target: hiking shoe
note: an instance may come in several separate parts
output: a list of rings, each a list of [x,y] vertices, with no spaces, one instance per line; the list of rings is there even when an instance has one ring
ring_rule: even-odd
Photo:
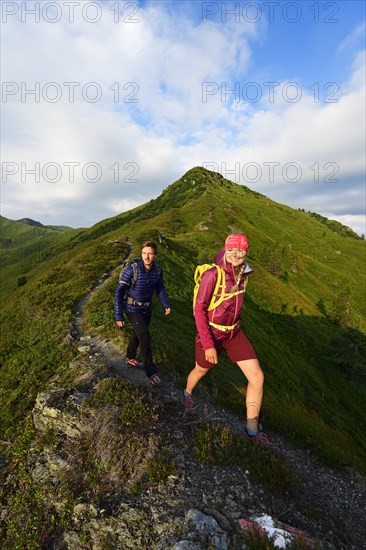
[[[132,366],[139,369],[142,369],[143,367],[142,363],[140,362],[135,359],[126,358],[126,366]]]
[[[191,395],[187,395],[187,396],[183,394],[181,401],[183,405],[185,410],[185,414],[191,414],[195,412],[198,406],[194,401],[192,396]]]
[[[248,438],[256,444],[266,447],[270,449],[275,450],[277,449],[277,446],[269,440],[268,436],[263,432],[258,431],[256,435],[250,435],[248,432],[246,427],[245,426],[245,431]]]
[[[163,383],[159,376],[157,374],[153,374],[153,375],[149,377],[150,384],[154,387],[160,387]]]

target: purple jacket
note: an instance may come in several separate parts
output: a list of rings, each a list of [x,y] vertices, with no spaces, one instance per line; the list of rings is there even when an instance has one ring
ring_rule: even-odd
[[[159,300],[165,309],[170,307],[168,301],[164,281],[163,272],[161,269],[160,274],[156,264],[148,271],[144,268],[142,260],[139,260],[137,264],[138,272],[137,282],[132,286],[130,286],[133,275],[133,270],[132,266],[127,267],[122,276],[117,286],[114,298],[114,303],[115,319],[118,321],[124,321],[124,309],[128,312],[144,311],[152,308],[152,300],[154,291],[156,291]],[[125,294],[137,301],[143,302],[150,305],[143,306],[133,305],[124,303]]]
[[[213,267],[205,272],[202,277],[194,310],[194,314],[198,335],[204,350],[215,347],[215,342],[230,339],[240,331],[240,325],[239,323],[241,310],[244,302],[244,293],[238,294],[224,301],[213,310],[207,311],[212,295],[214,291],[217,278],[217,268]],[[226,292],[230,292],[231,288],[236,284],[234,269],[232,264],[224,262],[224,247],[217,254],[214,262],[225,270],[225,276]],[[239,282],[238,290],[243,290],[245,279],[253,270],[245,263],[245,271]],[[234,329],[226,331],[222,331],[210,325],[209,321],[219,325],[230,326],[237,324]]]

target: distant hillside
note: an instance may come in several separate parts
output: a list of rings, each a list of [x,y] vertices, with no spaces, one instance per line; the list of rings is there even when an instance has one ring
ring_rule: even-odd
[[[45,226],[41,223],[37,221],[33,220],[29,218],[24,218],[16,221],[22,223],[35,227],[39,227],[44,228]]]
[[[308,213],[292,209],[206,169],[195,167],[166,188],[160,196],[132,210],[100,222],[90,228],[57,233],[49,229],[28,226],[27,231],[45,233],[23,233],[35,245],[42,244],[42,254],[35,251],[26,258],[3,262],[9,280],[3,290],[4,304],[2,313],[3,345],[1,351],[4,365],[0,374],[3,400],[0,433],[8,429],[8,439],[31,408],[37,392],[56,378],[67,385],[68,364],[78,352],[77,348],[65,346],[72,312],[78,302],[105,272],[117,268],[111,279],[88,305],[88,329],[124,347],[124,332],[115,330],[112,305],[119,267],[127,251],[122,243],[128,235],[137,255],[140,244],[147,239],[157,239],[158,230],[166,236],[168,247],[160,246],[158,260],[163,267],[173,314],[166,319],[157,305],[152,326],[155,355],[164,376],[173,376],[181,386],[194,362],[194,344],[195,328],[192,313],[193,272],[197,263],[210,262],[230,232],[244,231],[249,237],[249,263],[254,270],[249,283],[242,324],[258,353],[266,378],[263,420],[269,428],[282,434],[332,465],[351,464],[360,468],[366,457],[366,391],[365,242],[351,234]],[[240,413],[244,413],[245,387],[242,375],[224,359],[202,386],[214,394],[219,403]],[[27,228],[24,223],[10,222],[7,237],[15,239],[20,225]]]
[[[317,213],[309,212],[310,215],[322,223],[326,226],[331,230],[340,235],[347,236],[363,240],[363,238],[356,233],[350,228],[346,226],[335,220],[331,220]]]
[[[64,239],[68,240],[68,236],[78,232],[79,230],[72,229],[65,226],[46,226],[27,217],[17,221],[10,220],[0,215],[0,266],[1,270],[0,291],[0,297],[10,291],[14,290],[18,276],[31,278],[33,272],[37,273],[43,269],[43,262],[67,246]]]
[[[66,231],[74,228],[66,226],[48,225],[44,225],[41,223],[30,218],[24,218],[16,221],[19,222],[29,225],[29,226],[43,228],[52,229],[56,231]]]
[[[9,238],[24,237],[25,235],[39,237],[49,233],[50,231],[55,232],[60,232],[72,230],[74,229],[66,226],[51,226],[44,225],[40,222],[28,218],[24,218],[16,221],[8,219],[3,216],[0,216],[0,234],[1,238]]]

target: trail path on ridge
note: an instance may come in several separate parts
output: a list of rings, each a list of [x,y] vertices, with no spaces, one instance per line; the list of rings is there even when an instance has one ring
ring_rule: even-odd
[[[219,407],[210,396],[203,396],[198,392],[195,398],[199,406],[199,414],[194,418],[184,417],[181,402],[181,391],[172,379],[164,378],[164,386],[158,390],[152,389],[144,371],[126,367],[122,350],[111,341],[101,339],[97,334],[85,334],[83,330],[83,320],[86,306],[89,300],[102,286],[115,271],[111,270],[102,277],[91,291],[81,299],[72,318],[71,334],[79,346],[87,346],[83,353],[94,361],[107,365],[111,375],[125,378],[138,385],[146,388],[154,394],[155,398],[167,411],[167,423],[173,431],[173,442],[175,446],[175,460],[178,471],[177,491],[184,491],[184,498],[188,506],[212,512],[215,502],[221,501],[223,505],[219,516],[223,516],[222,510],[228,510],[226,518],[229,523],[238,518],[247,518],[252,515],[265,513],[285,523],[300,529],[313,538],[319,538],[332,548],[348,550],[361,550],[366,547],[366,492],[365,481],[359,473],[350,468],[334,470],[321,465],[304,449],[298,449],[284,440],[279,434],[269,433],[270,440],[278,446],[279,452],[291,465],[292,470],[299,477],[299,484],[288,498],[271,494],[262,487],[252,483],[240,468],[214,467],[201,464],[184,444],[187,430],[195,424],[215,422],[225,425],[236,434],[245,436],[243,419]],[[141,495],[141,499],[153,498],[155,507],[159,504],[159,490],[154,495]],[[164,494],[160,503],[163,507]]]

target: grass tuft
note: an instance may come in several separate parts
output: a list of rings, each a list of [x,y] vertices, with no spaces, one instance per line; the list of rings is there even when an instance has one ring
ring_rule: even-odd
[[[291,471],[289,464],[277,454],[268,448],[256,445],[247,438],[240,437],[232,433],[229,428],[217,424],[209,423],[196,429],[194,436],[195,454],[203,463],[210,465],[228,466],[229,465],[237,465],[249,470],[251,476],[256,482],[264,484],[271,490],[279,492],[289,491],[295,482],[295,480]]]

